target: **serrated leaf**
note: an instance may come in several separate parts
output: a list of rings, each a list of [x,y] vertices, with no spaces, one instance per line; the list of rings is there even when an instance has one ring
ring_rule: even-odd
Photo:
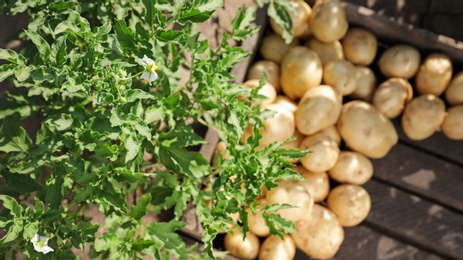
[[[144,111],[144,120],[143,120],[146,124],[150,124],[156,121],[163,121],[166,115],[164,109],[164,107],[159,105],[153,105],[149,107]]]
[[[115,31],[118,42],[120,43],[122,47],[130,49],[133,49],[135,45],[135,39],[133,31],[129,28],[127,26],[126,22],[123,20],[116,20],[115,24],[114,25],[114,31]]]
[[[136,220],[141,220],[142,217],[146,215],[147,210],[147,206],[148,206],[152,198],[150,193],[148,193],[143,196],[137,199],[137,204],[131,207],[130,211],[129,212],[129,216]]]
[[[12,50],[0,48],[0,60],[6,60],[13,63],[20,64],[24,63],[24,57],[16,52]]]
[[[149,225],[147,229],[152,237],[164,250],[168,250],[171,253],[178,259],[188,259],[188,254],[184,243],[179,235],[175,233],[175,231],[185,226],[185,223],[177,221],[172,220],[168,222],[164,222],[156,223],[154,222]]]
[[[125,98],[126,96],[127,102],[133,102],[138,100],[142,100],[146,99],[151,100],[155,100],[156,98],[154,95],[148,92],[144,91],[140,89],[131,89],[124,92],[124,93]]]
[[[153,24],[154,15],[153,10],[155,8],[154,5],[155,4],[154,0],[142,0],[142,1],[144,8],[144,19],[146,23],[150,25]]]
[[[61,205],[62,201],[64,197],[63,190],[64,177],[65,173],[65,169],[64,165],[59,165],[52,168],[51,171],[52,174],[46,183],[47,187],[47,193],[46,191],[45,201],[48,202],[50,208],[53,209],[58,209]]]
[[[125,140],[124,146],[127,151],[127,153],[125,157],[125,161],[126,163],[131,160],[135,158],[138,154],[140,150],[141,144],[135,137],[131,136],[129,136],[126,141]]]
[[[94,247],[97,252],[101,252],[106,250],[115,251],[118,247],[123,241],[119,238],[117,234],[111,233],[105,233],[100,237],[96,238],[95,241]]]
[[[45,63],[49,62],[50,58],[51,51],[50,46],[46,40],[36,32],[28,30],[24,31],[29,38],[30,38],[37,48],[38,51],[41,59],[42,59],[43,63]]]
[[[72,202],[79,203],[88,199],[93,195],[93,187],[90,185],[86,186],[85,187],[85,188],[79,190],[75,190],[73,191],[75,195]]]
[[[283,30],[282,34],[282,38],[284,39],[287,44],[291,43],[293,39],[292,30],[292,22],[290,17],[288,13],[284,7],[273,2],[271,2],[268,8],[267,13]]]
[[[161,146],[159,150],[159,158],[162,164],[170,170],[188,175],[192,177],[200,178],[208,174],[209,171],[208,162],[201,153],[192,151],[188,151],[184,149],[177,147],[167,147]]]
[[[15,74],[16,78],[19,82],[23,82],[30,78],[30,76],[33,70],[34,70],[33,66],[31,66],[19,65],[15,70]]]
[[[161,133],[159,139],[162,143],[163,146],[168,147],[186,147],[204,144],[208,143],[202,138],[202,137],[193,132],[193,130],[184,128],[185,129],[174,129],[168,132]]]
[[[17,191],[21,193],[27,193],[40,190],[43,188],[39,185],[38,185],[36,181],[32,179],[29,175],[21,174],[10,173],[5,171],[1,174],[5,179],[8,186],[13,188]]]
[[[163,42],[177,42],[183,37],[184,33],[185,32],[179,31],[169,30],[167,31],[160,31],[157,35],[157,39],[158,39]]]
[[[0,151],[5,152],[28,152],[31,146],[32,146],[32,142],[27,133],[26,130],[10,119],[4,119],[2,124],[0,124],[0,131],[3,135],[0,135]]]
[[[255,16],[256,10],[254,7],[250,7],[246,8],[244,6],[239,8],[234,19],[232,21],[232,37],[237,40],[241,41],[249,37],[261,29],[258,27],[250,27],[255,20]]]

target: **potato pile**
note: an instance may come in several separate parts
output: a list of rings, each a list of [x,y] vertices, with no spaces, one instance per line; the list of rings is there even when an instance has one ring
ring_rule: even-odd
[[[281,28],[270,19],[271,31],[263,37],[259,51],[261,59],[251,64],[245,86],[267,75],[267,81],[260,93],[270,98],[262,106],[277,112],[275,117],[266,121],[266,129],[261,129],[264,145],[291,137],[296,139],[285,144],[283,148],[296,148],[313,151],[295,163],[294,170],[300,173],[305,181],[280,181],[279,186],[265,193],[259,202],[263,204],[288,203],[296,208],[281,210],[280,215],[295,222],[297,233],[285,235],[285,240],[270,235],[261,216],[255,214],[249,217],[250,230],[249,241],[240,240],[241,244],[254,243],[256,247],[252,254],[243,253],[244,249],[238,250],[236,244],[225,243],[225,247],[233,256],[243,259],[293,259],[296,247],[312,258],[327,259],[335,255],[344,239],[344,227],[350,227],[360,224],[370,212],[371,202],[368,192],[362,187],[373,175],[373,165],[370,159],[382,159],[398,141],[398,134],[390,119],[401,117],[401,126],[406,136],[413,140],[424,140],[440,130],[450,139],[463,140],[463,71],[453,76],[452,60],[444,53],[432,53],[424,57],[416,47],[406,44],[391,45],[383,50],[379,48],[376,36],[365,28],[349,27],[343,7],[338,0],[319,0],[313,1],[291,0],[296,12],[291,14],[295,39],[287,45],[281,37]],[[237,231],[235,235],[227,234],[225,241],[241,235]],[[245,142],[251,131],[241,139]]]

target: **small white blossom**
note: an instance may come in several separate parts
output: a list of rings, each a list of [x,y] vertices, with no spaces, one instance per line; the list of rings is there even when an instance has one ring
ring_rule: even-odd
[[[158,67],[154,61],[146,56],[145,54],[143,58],[139,60],[142,66],[143,66],[145,70],[142,74],[140,78],[148,81],[150,85],[154,81],[158,78],[156,71],[158,68]]]
[[[35,234],[33,238],[30,240],[33,244],[34,248],[37,252],[41,252],[45,254],[55,251],[52,248],[47,245],[49,238],[44,236],[40,236],[37,234]]]

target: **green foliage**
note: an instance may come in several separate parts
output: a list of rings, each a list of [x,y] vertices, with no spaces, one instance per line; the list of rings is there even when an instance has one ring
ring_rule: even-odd
[[[29,259],[60,259],[77,258],[71,249],[83,250],[89,244],[91,259],[139,259],[145,255],[158,259],[176,258],[185,260],[195,249],[186,247],[176,232],[186,224],[179,220],[189,204],[195,205],[198,217],[205,227],[204,244],[208,257],[213,257],[212,242],[219,230],[228,230],[227,223],[232,223],[230,214],[239,212],[242,229],[248,231],[246,207],[254,210],[263,185],[269,189],[276,186],[276,179],[298,178],[297,173],[289,169],[288,159],[302,157],[306,152],[279,149],[279,142],[258,151],[262,121],[272,115],[251,103],[263,98],[240,83],[234,83],[229,70],[250,54],[239,47],[229,46],[229,37],[242,41],[260,29],[253,26],[255,8],[240,7],[233,22],[231,35],[224,34],[220,47],[212,48],[206,40],[200,40],[196,24],[206,21],[224,2],[220,0],[169,1],[157,0],[114,1],[40,0],[7,1],[0,1],[0,7],[12,14],[26,13],[31,17],[28,26],[19,36],[26,42],[20,51],[0,49],[0,81],[9,81],[10,86],[0,92],[0,174],[1,196],[0,228],[7,233],[0,240],[0,257],[11,259],[20,251]],[[195,148],[206,143],[194,126],[200,125],[216,131],[228,148],[226,158],[220,158],[214,166]],[[275,214],[276,207],[265,209],[264,216],[274,235],[294,231],[293,224]],[[269,14],[289,29],[286,1],[270,1]],[[144,71],[141,60],[145,55],[156,62],[158,79],[150,83],[140,77]],[[89,208],[97,209],[104,215],[106,232],[96,238],[98,228],[86,215]],[[49,238],[48,245],[55,251],[45,255],[34,250],[31,239],[36,234]],[[162,210],[172,210],[174,216],[172,220],[145,223],[146,218],[157,214]],[[249,124],[254,125],[253,135],[245,144],[239,139]],[[207,206],[208,200],[213,204],[212,209]]]

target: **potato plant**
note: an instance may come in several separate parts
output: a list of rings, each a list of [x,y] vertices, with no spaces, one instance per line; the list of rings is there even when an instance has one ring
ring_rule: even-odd
[[[5,85],[0,92],[0,184],[0,259],[14,259],[18,253],[30,259],[77,259],[76,252],[85,252],[90,259],[139,259],[143,257],[187,259],[194,249],[186,247],[176,232],[186,224],[180,220],[188,204],[193,204],[205,231],[203,238],[207,258],[213,257],[212,241],[220,230],[230,230],[231,214],[239,214],[243,233],[248,232],[246,207],[257,207],[255,200],[262,192],[261,187],[271,188],[277,185],[276,180],[298,177],[288,160],[298,158],[306,154],[294,149],[279,149],[280,141],[256,151],[262,137],[258,131],[244,144],[239,138],[249,124],[260,126],[272,114],[257,103],[265,98],[259,94],[260,86],[252,89],[234,81],[229,69],[251,54],[238,47],[230,46],[229,39],[244,40],[260,29],[252,25],[256,8],[240,8],[232,24],[232,31],[223,35],[223,40],[217,48],[210,47],[207,40],[201,40],[196,24],[209,20],[214,11],[223,6],[223,0],[170,1],[154,0],[116,1],[39,0],[13,1],[0,1],[0,10],[12,15],[26,13],[30,18],[28,26],[18,37],[23,43],[18,50],[0,49],[0,82]],[[205,140],[195,129],[200,125],[216,131],[227,147],[227,155],[218,166],[213,166],[194,148],[205,144]],[[257,5],[269,4],[268,11],[287,34],[290,27],[289,15],[283,11],[288,4],[284,1],[278,2],[259,0]],[[282,236],[282,231],[294,230],[294,225],[274,213],[280,207],[272,206],[264,217],[272,234]],[[96,225],[86,213],[90,206],[104,215],[104,228]],[[162,210],[172,210],[174,217],[166,221],[145,221],[147,216],[159,214]],[[210,190],[202,189],[203,183],[215,179]]]

